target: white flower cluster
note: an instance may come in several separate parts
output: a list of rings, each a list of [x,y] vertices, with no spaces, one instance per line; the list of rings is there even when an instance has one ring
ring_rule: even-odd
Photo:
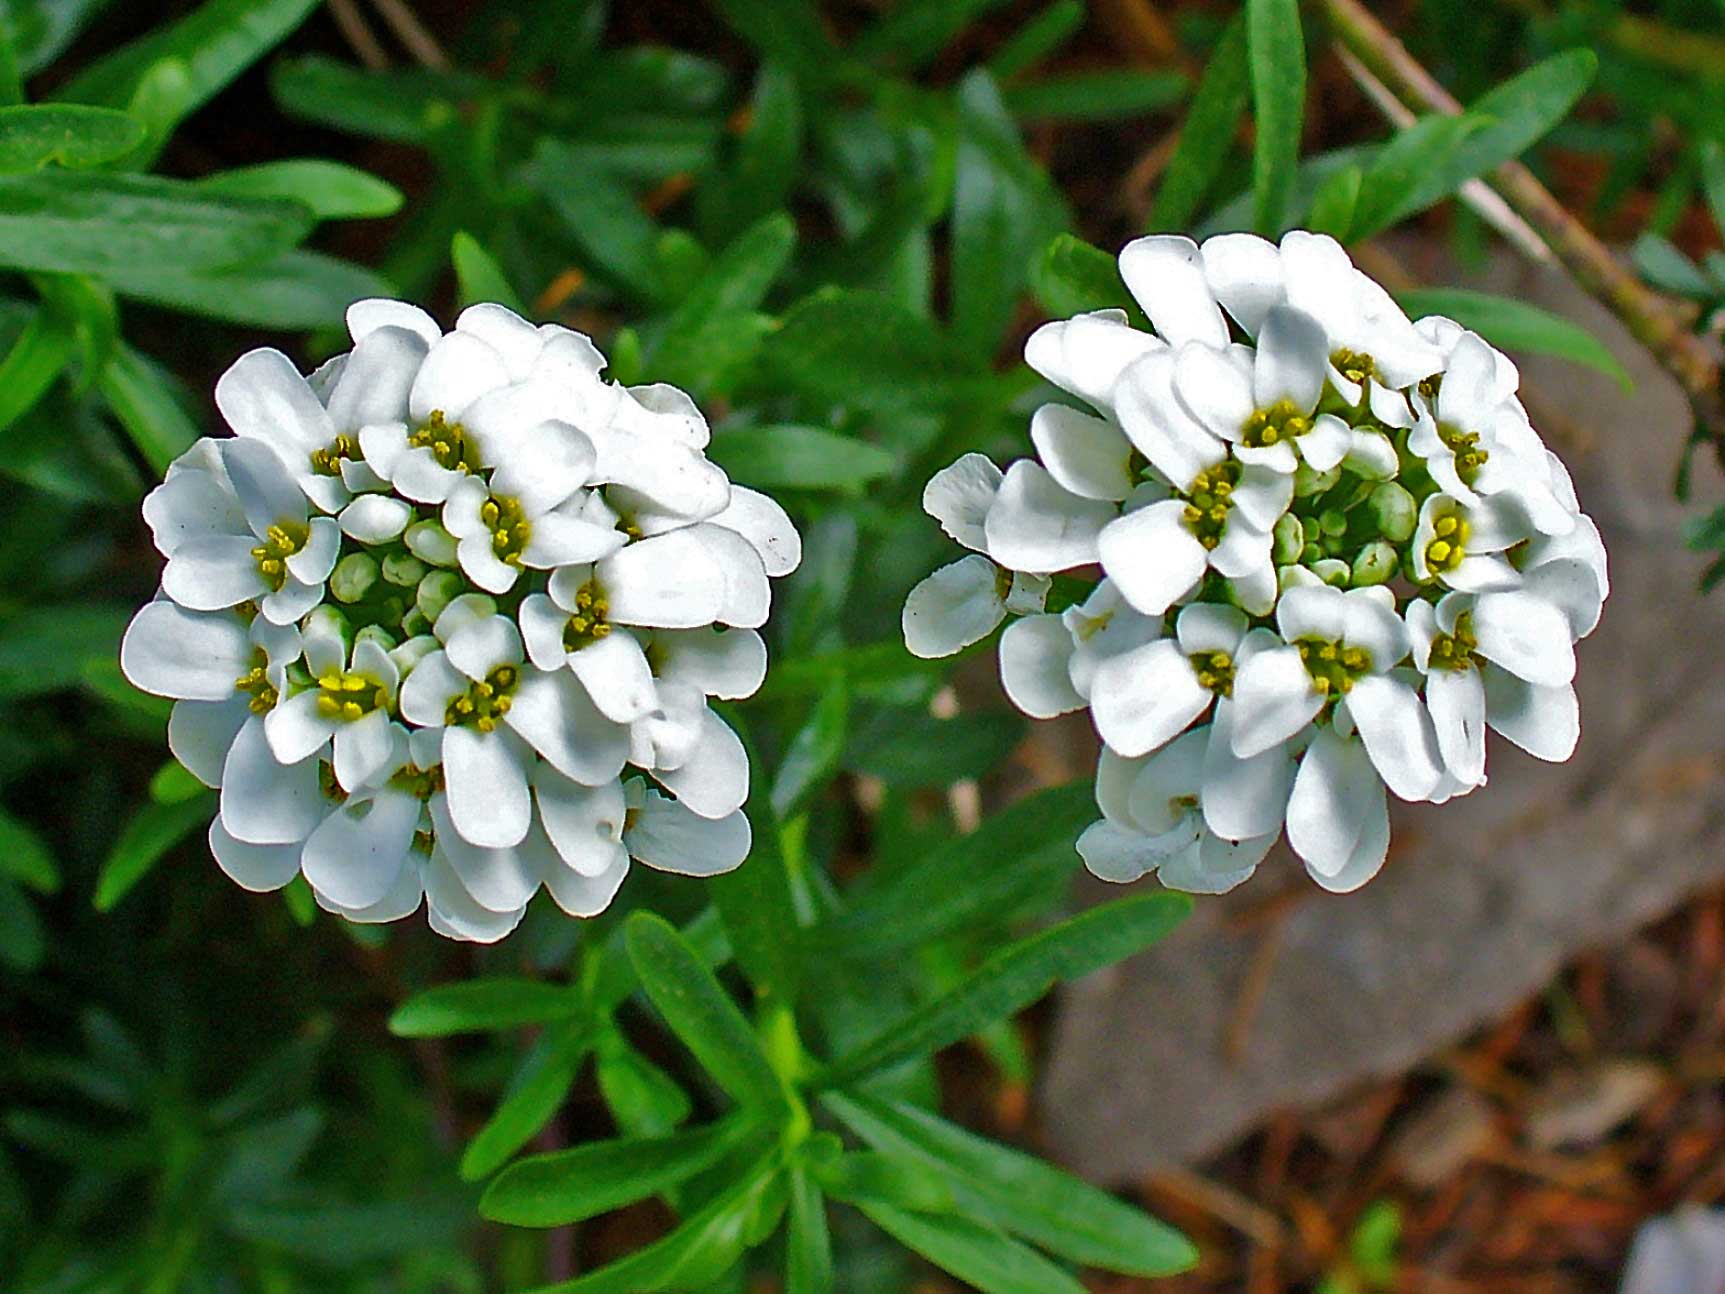
[[[1105,310],[1042,326],[1026,345],[1027,362],[1078,400],[1037,409],[1029,429],[1037,455],[1001,471],[982,454],[968,454],[929,481],[923,505],[971,555],[937,571],[911,592],[903,613],[907,646],[920,657],[944,656],[980,640],[1014,614],[998,645],[1005,691],[1026,714],[1044,718],[1087,707],[1104,744],[1096,785],[1102,817],[1078,842],[1087,866],[1104,879],[1128,882],[1153,870],[1172,888],[1221,893],[1247,878],[1282,831],[1319,885],[1353,890],[1379,871],[1390,843],[1385,786],[1403,800],[1440,802],[1484,784],[1486,726],[1543,760],[1568,759],[1579,736],[1573,643],[1593,630],[1608,592],[1605,551],[1562,466],[1528,423],[1513,363],[1474,334],[1440,317],[1412,323],[1331,237],[1293,231],[1277,245],[1251,235],[1140,238],[1122,251],[1119,271],[1156,333],[1133,327],[1125,310]],[[1099,582],[1058,574],[1100,565]]]
[[[705,876],[738,866],[749,851],[748,756],[707,702],[750,696],[765,678],[769,580],[796,568],[801,540],[776,502],[736,485],[704,455],[708,425],[686,394],[667,386],[622,387],[600,377],[606,361],[586,336],[555,325],[535,326],[495,304],[470,307],[447,335],[419,308],[374,299],[349,309],[353,348],[305,377],[277,350],[248,352],[217,383],[216,402],[234,437],[199,441],[145,500],[144,515],[167,562],[158,598],[139,610],[122,643],[122,668],[137,687],[175,700],[168,742],[183,765],[222,794],[209,845],[223,870],[248,890],[276,890],[302,872],[322,907],[356,922],[393,921],[426,904],[431,927],[454,938],[493,941],[510,932],[541,883],[567,913],[588,917],[610,904],[633,858],[666,871]]]

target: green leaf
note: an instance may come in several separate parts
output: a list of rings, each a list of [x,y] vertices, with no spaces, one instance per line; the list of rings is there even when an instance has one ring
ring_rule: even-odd
[[[1725,231],[1725,144],[1718,139],[1708,138],[1700,141],[1699,154],[1702,185],[1715,226],[1719,231]]]
[[[1495,345],[1508,349],[1553,355],[1591,367],[1614,378],[1625,391],[1633,389],[1633,381],[1614,354],[1592,334],[1574,322],[1523,301],[1462,289],[1422,289],[1398,294],[1398,300],[1413,319],[1440,313],[1476,332]]]
[[[855,437],[817,427],[781,424],[725,430],[714,435],[707,454],[738,483],[769,491],[785,489],[831,490],[860,495],[867,483],[891,474],[898,466],[896,457],[888,450]]]
[[[514,1075],[509,1090],[485,1125],[476,1133],[464,1151],[459,1169],[463,1180],[474,1181],[491,1174],[541,1130],[561,1106],[581,1070],[593,1041],[593,1032],[584,1020],[571,1020],[549,1025]]]
[[[662,293],[658,252],[661,231],[639,204],[634,194],[615,177],[586,165],[562,140],[543,138],[521,177],[543,198],[560,223],[563,232],[587,259],[588,266],[645,300],[655,301]]]
[[[1273,236],[1282,232],[1291,209],[1294,175],[1298,164],[1306,82],[1304,42],[1297,0],[1246,0],[1246,21],[1256,135],[1253,160],[1254,224],[1260,233]]]
[[[994,1229],[960,1216],[918,1214],[882,1204],[864,1203],[860,1208],[877,1226],[942,1269],[986,1294],[1085,1294],[1077,1280],[1033,1250]]]
[[[87,67],[60,92],[60,98],[126,107],[143,78],[155,64],[171,58],[185,62],[191,92],[181,110],[182,117],[209,100],[299,26],[317,5],[317,0],[210,0],[176,23],[155,30]]]
[[[798,177],[798,164],[803,146],[804,118],[801,96],[794,76],[781,65],[768,61],[759,67],[744,127],[736,139],[728,158],[714,173],[705,177],[696,195],[704,229],[719,238],[731,237],[757,220],[783,207]]]
[[[273,70],[272,85],[277,101],[288,114],[363,136],[422,146],[431,142],[440,132],[459,126],[466,101],[484,84],[475,78],[420,69],[381,72],[366,70],[326,56],[315,55],[283,60]]]
[[[415,994],[394,1011],[387,1022],[391,1032],[400,1037],[436,1037],[465,1032],[485,1032],[575,1018],[587,1010],[579,988],[529,979],[499,976],[441,985]]]
[[[1016,1013],[1040,999],[1056,982],[1081,978],[1134,954],[1168,934],[1190,911],[1191,899],[1171,892],[1136,896],[1098,907],[1004,948],[988,958],[968,981],[932,1002],[915,1009],[879,1031],[875,1037],[833,1062],[819,1078],[822,1088],[842,1086],[912,1058],[927,1055],[966,1038],[988,1024]]]
[[[796,239],[795,223],[783,212],[769,214],[736,238],[706,269],[671,314],[648,358],[649,366],[672,382],[704,392],[727,390],[733,377],[753,356],[767,325],[754,314],[789,261]]]
[[[1632,247],[1632,258],[1638,272],[1655,286],[1667,292],[1697,300],[1710,300],[1718,290],[1706,274],[1678,248],[1656,233],[1643,232]]]
[[[781,63],[799,76],[812,80],[826,79],[832,72],[836,53],[811,0],[714,0],[713,6],[724,20],[765,56]]]
[[[733,1119],[663,1137],[592,1141],[568,1150],[526,1157],[509,1166],[490,1183],[479,1204],[481,1214],[490,1220],[523,1227],[552,1227],[585,1220],[663,1191],[713,1166],[742,1140],[750,1125]]]
[[[482,302],[491,302],[503,305],[519,313],[525,313],[525,306],[499,263],[475,237],[463,230],[455,233],[451,246],[451,259],[457,277],[460,303],[464,306]]]
[[[693,1105],[687,1093],[663,1070],[637,1051],[615,1027],[602,1030],[596,1050],[596,1077],[602,1097],[620,1131],[631,1137],[661,1137],[669,1134],[689,1117]]]
[[[172,804],[187,800],[202,793],[207,787],[176,759],[169,759],[160,766],[150,780],[149,793],[151,800],[158,804]]]
[[[74,352],[75,340],[71,327],[54,311],[43,309],[34,314],[0,365],[0,431],[8,428],[38,403],[64,369]]]
[[[1179,136],[1178,145],[1154,201],[1149,224],[1152,231],[1182,230],[1191,223],[1228,157],[1239,121],[1246,108],[1248,93],[1247,39],[1244,16],[1236,16],[1224,31],[1205,68]]]
[[[786,1244],[785,1294],[832,1294],[835,1289],[831,1241],[823,1196],[806,1168],[799,1166],[791,1170],[788,1232]]]
[[[168,371],[121,341],[98,377],[97,389],[149,465],[159,474],[198,439],[198,429],[187,409],[187,397]]]
[[[84,603],[41,606],[0,621],[0,698],[35,696],[76,686],[82,681],[86,662],[96,658],[111,660],[117,655],[120,639],[130,617],[130,608]]]
[[[172,804],[146,803],[130,818],[98,874],[93,902],[97,911],[108,912],[146,876],[166,852],[199,827],[207,824],[216,806],[215,792],[205,792],[198,796]]]
[[[46,842],[32,826],[0,809],[0,872],[42,894],[57,892],[60,884],[59,867]]]
[[[358,299],[395,296],[394,286],[369,269],[316,252],[295,249],[264,263],[223,270],[165,269],[141,265],[109,270],[108,280],[119,294],[213,319],[280,329],[306,329],[340,325],[347,306]]]
[[[785,1088],[767,1060],[749,1023],[693,948],[668,922],[649,912],[635,912],[625,924],[625,938],[629,956],[646,993],[672,1032],[683,1042],[718,1085],[742,1106],[777,1112],[788,1110]]]
[[[799,922],[782,848],[779,821],[765,778],[760,775],[763,765],[750,733],[739,718],[733,721],[756,775],[752,777],[746,811],[754,833],[746,865],[710,878],[708,886],[725,926],[737,963],[762,998],[773,998],[778,1005],[794,1004],[803,971],[796,936]]]
[[[772,781],[771,808],[781,820],[793,816],[836,770],[846,744],[849,721],[849,692],[840,675],[829,683],[804,724],[791,739]]]
[[[1348,166],[1333,173],[1319,185],[1312,199],[1306,219],[1306,227],[1314,232],[1327,233],[1341,241],[1347,240],[1354,225],[1364,177],[1362,167]]]
[[[1188,90],[1188,80],[1182,72],[1163,70],[1121,69],[1059,76],[1011,87],[1005,94],[1006,105],[1017,118],[1033,120],[1093,121],[1127,118],[1154,113],[1182,100]]]
[[[834,1198],[853,1204],[877,1203],[918,1212],[950,1212],[956,1204],[950,1181],[937,1169],[931,1169],[923,1157],[911,1158],[876,1152],[847,1152],[830,1161],[814,1165],[812,1171],[824,1191]]]
[[[1061,233],[1049,243],[1033,270],[1032,282],[1036,297],[1051,315],[1067,316],[1109,308],[1121,308],[1132,300],[1120,275],[1115,257],[1071,234]]]
[[[27,75],[36,73],[55,60],[103,10],[111,5],[112,0],[6,0],[0,9],[6,15],[0,25],[5,28],[15,49],[20,71]]]
[[[957,781],[980,776],[995,766],[1023,739],[1026,728],[1019,714],[1008,712],[989,712],[939,719],[925,713],[906,714],[891,710],[856,736],[846,762],[849,767],[877,776],[892,786],[949,786]]]
[[[144,126],[124,112],[99,107],[48,104],[0,106],[0,173],[32,171],[52,163],[71,168],[97,166],[133,151],[145,138]]]
[[[996,80],[1004,83],[1034,65],[1065,42],[1083,26],[1086,11],[1080,0],[1055,0],[1021,27],[998,48],[988,61],[988,70]]]
[[[871,875],[847,894],[845,908],[810,934],[810,947],[835,950],[858,949],[872,957],[916,947],[960,930],[993,922],[1029,891],[1064,882],[1074,867],[1074,844],[1080,832],[1097,816],[1092,787],[1087,781],[1037,792],[986,818],[975,832],[943,842],[911,866]]]
[[[917,68],[932,60],[955,37],[982,14],[1003,4],[1005,0],[901,0],[851,43],[849,52],[860,58],[900,71]]]
[[[16,268],[107,275],[148,265],[160,274],[176,267],[214,267],[259,259],[283,250],[302,239],[311,227],[310,211],[296,202],[211,197],[193,183],[138,176],[64,172],[0,177],[0,264]]]
[[[1366,239],[1394,225],[1437,200],[1429,194],[1426,177],[1445,170],[1471,134],[1487,123],[1473,114],[1454,116],[1440,113],[1424,116],[1389,140],[1374,156],[1362,178],[1350,234],[1355,239]]]
[[[400,210],[404,200],[402,193],[389,183],[355,167],[324,159],[289,159],[224,171],[197,182],[202,191],[226,196],[290,199],[309,207],[318,220],[386,217]]]
[[[985,358],[992,356],[1026,287],[1033,259],[1068,221],[1064,205],[1045,172],[1028,157],[1000,92],[985,70],[977,69],[965,77],[958,90],[958,143],[952,205],[952,335],[959,344]]]
[[[1396,1201],[1382,1198],[1370,1204],[1362,1214],[1349,1239],[1349,1253],[1355,1265],[1367,1279],[1388,1288],[1397,1283],[1399,1275],[1396,1252],[1400,1242],[1401,1214]]]
[[[5,876],[0,876],[0,963],[23,973],[32,973],[40,968],[45,958],[47,943],[44,928],[34,906],[20,888]],[[8,1131],[16,1134],[17,1128],[9,1126]]]
[[[1166,1276],[1192,1267],[1198,1256],[1194,1245],[1176,1230],[1037,1157],[982,1138],[916,1106],[862,1093],[829,1093],[822,1101],[854,1134],[879,1151],[918,1160],[928,1168],[951,1174],[959,1210],[1023,1237],[1070,1261],[1113,1272],[1150,1277]]]

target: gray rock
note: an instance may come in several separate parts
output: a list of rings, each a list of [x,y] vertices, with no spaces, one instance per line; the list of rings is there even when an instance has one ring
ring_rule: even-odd
[[[1324,896],[1289,855],[1273,854],[1251,883],[1222,900],[1200,901],[1195,917],[1161,947],[1062,993],[1040,1094],[1041,1116],[1059,1154],[1090,1177],[1131,1181],[1158,1164],[1200,1157],[1225,1145],[1274,1107],[1320,1103],[1364,1080],[1402,1072],[1525,999],[1578,950],[1616,939],[1669,910],[1696,888],[1725,876],[1725,595],[1697,595],[1702,559],[1681,548],[1681,522],[1700,506],[1676,503],[1671,487],[1691,417],[1680,391],[1606,313],[1555,273],[1501,260],[1477,286],[1569,313],[1613,346],[1637,381],[1633,396],[1602,375],[1554,360],[1522,357],[1523,389],[1536,422],[1570,465],[1584,505],[1599,523],[1611,554],[1613,593],[1599,630],[1579,647],[1583,738],[1574,760],[1547,766],[1492,737],[1490,786],[1451,806],[1396,806],[1392,855],[1382,875],[1353,896]],[[1268,983],[1247,1025],[1234,1023],[1268,919],[1280,921]],[[1708,454],[1695,458],[1696,498],[1721,498],[1720,472]],[[1299,893],[1282,916],[1245,918],[1283,890]],[[1120,893],[1086,881],[1089,901]],[[1421,277],[1451,282],[1439,268]]]

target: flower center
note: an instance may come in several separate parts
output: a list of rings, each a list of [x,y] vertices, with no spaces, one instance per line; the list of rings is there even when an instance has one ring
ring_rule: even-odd
[[[1231,655],[1222,651],[1195,652],[1189,658],[1200,684],[1220,696],[1231,696],[1234,682],[1235,664]]]
[[[252,713],[263,715],[273,709],[279,701],[279,691],[269,680],[267,671],[268,661],[267,655],[262,648],[254,648],[252,667],[246,673],[235,680],[235,690],[250,695],[248,706]]]
[[[351,435],[344,433],[338,435],[328,446],[312,451],[309,457],[313,472],[325,476],[340,476],[342,461],[360,459],[361,451],[357,439]]]
[[[1367,380],[1376,376],[1377,372],[1375,361],[1371,355],[1345,348],[1340,348],[1331,355],[1330,362],[1342,376],[1357,384],[1364,384]]]
[[[469,442],[463,425],[459,422],[449,423],[442,410],[433,410],[422,424],[409,434],[408,442],[411,447],[430,449],[436,462],[445,469],[465,473],[473,470]]]
[[[1437,520],[1434,526],[1435,538],[1430,541],[1425,550],[1426,561],[1434,572],[1454,570],[1465,557],[1465,545],[1469,535],[1469,525],[1464,519],[1452,515]]]
[[[1220,542],[1232,504],[1231,496],[1240,475],[1240,465],[1231,459],[1199,473],[1186,497],[1188,501],[1183,516],[1186,525],[1206,549],[1214,549]]]
[[[518,500],[507,496],[492,496],[480,508],[481,519],[491,531],[493,550],[497,557],[508,565],[520,567],[521,555],[531,536],[531,527]]]
[[[1458,475],[1464,484],[1472,485],[1480,469],[1489,458],[1488,452],[1479,446],[1479,434],[1472,432],[1466,432],[1441,422],[1438,426],[1438,435],[1443,444],[1453,452]]]
[[[607,619],[608,601],[594,580],[588,580],[575,595],[576,609],[564,628],[563,641],[566,651],[577,651],[607,636],[613,630]]]
[[[348,672],[332,672],[321,677],[317,684],[319,691],[317,710],[325,717],[349,722],[356,721],[375,710],[387,710],[389,702],[387,690],[375,680],[360,674]]]
[[[1295,643],[1316,692],[1331,697],[1350,691],[1357,679],[1371,669],[1371,655],[1362,648],[1344,646],[1340,641],[1320,639],[1301,639]]]
[[[1477,653],[1477,641],[1471,627],[1471,614],[1465,613],[1458,617],[1454,631],[1450,634],[1440,634],[1434,638],[1430,651],[1429,668],[1459,671],[1476,666],[1480,662]]]
[[[285,584],[287,573],[285,561],[304,547],[310,537],[309,525],[289,522],[282,522],[267,529],[263,543],[250,549],[258,570],[271,591],[279,591]]]
[[[492,669],[485,680],[472,683],[464,694],[451,701],[446,710],[446,725],[469,725],[487,733],[493,731],[512,706],[512,695],[519,683],[520,673],[518,666],[505,664]]]
[[[389,780],[390,785],[411,795],[423,802],[428,800],[445,786],[444,773],[441,765],[435,765],[426,770],[410,763],[399,769]]]
[[[1302,436],[1311,430],[1312,420],[1291,401],[1284,399],[1267,408],[1257,410],[1248,417],[1242,428],[1243,443],[1250,447],[1259,448],[1266,447]]]

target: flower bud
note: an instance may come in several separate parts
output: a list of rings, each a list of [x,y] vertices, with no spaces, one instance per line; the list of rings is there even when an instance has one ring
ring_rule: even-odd
[[[414,587],[425,577],[429,569],[423,561],[408,553],[392,552],[383,558],[381,570],[383,578],[389,583],[403,587]]]
[[[1418,508],[1411,494],[1397,482],[1384,482],[1373,490],[1367,501],[1367,505],[1379,535],[1392,543],[1402,543],[1412,536],[1417,522]]]
[[[1348,563],[1334,558],[1323,558],[1312,564],[1313,573],[1324,583],[1335,587],[1346,588],[1352,574]]]
[[[405,545],[415,556],[434,566],[455,567],[458,562],[456,539],[435,520],[422,520],[408,527],[403,537]]]
[[[1339,509],[1330,508],[1323,511],[1318,518],[1319,527],[1323,535],[1331,537],[1338,537],[1346,533],[1348,522],[1347,515]]]
[[[1277,571],[1278,589],[1280,593],[1294,588],[1320,586],[1324,583],[1306,564],[1291,564],[1279,567]]]
[[[1398,565],[1398,553],[1394,546],[1384,541],[1379,540],[1366,544],[1355,557],[1351,569],[1351,583],[1355,588],[1386,583],[1395,575]]]
[[[339,601],[346,603],[356,602],[365,596],[377,582],[379,575],[379,563],[367,553],[355,552],[341,559],[330,574],[328,587],[333,596]]]
[[[1339,465],[1325,472],[1317,472],[1302,461],[1296,469],[1294,480],[1296,497],[1308,497],[1321,493],[1336,484],[1341,475],[1341,469]]]
[[[1284,513],[1276,522],[1273,532],[1272,560],[1279,566],[1297,561],[1305,545],[1305,535],[1300,519],[1291,513]]]
[[[366,641],[374,641],[387,652],[394,648],[396,644],[396,639],[380,625],[372,624],[361,627],[355,635],[355,644]]]
[[[434,622],[449,603],[463,591],[464,583],[460,576],[452,571],[433,571],[424,577],[418,584],[415,598],[417,607],[430,623]]]

